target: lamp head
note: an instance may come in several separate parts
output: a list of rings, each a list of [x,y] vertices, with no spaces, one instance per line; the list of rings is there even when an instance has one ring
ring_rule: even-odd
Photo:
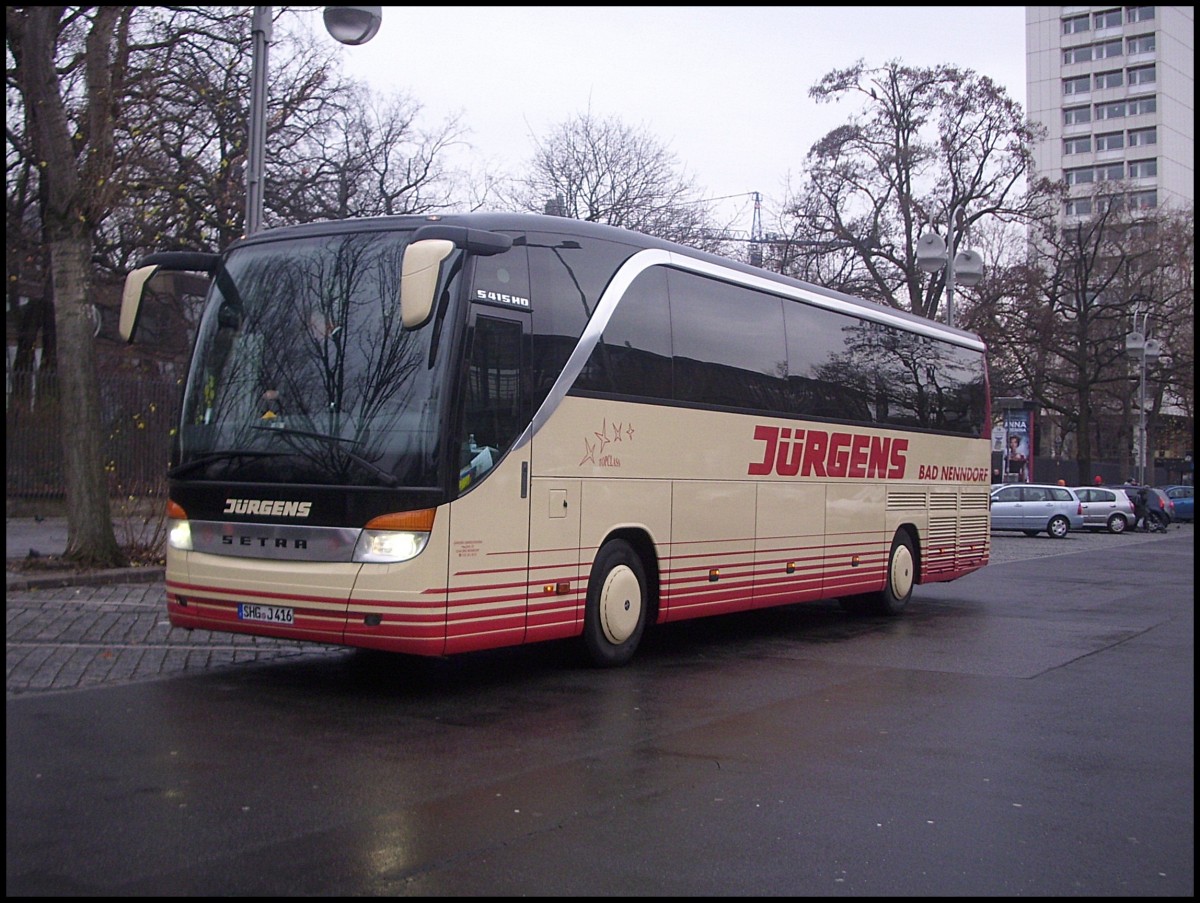
[[[381,23],[381,7],[342,6],[331,6],[324,9],[324,20],[328,33],[341,43],[349,45],[361,45],[372,39],[378,31]]]
[[[982,281],[984,274],[984,268],[982,256],[976,251],[969,249],[958,252],[955,256],[954,269],[956,280],[959,284],[970,287],[978,285]]]
[[[945,266],[947,259],[947,251],[945,241],[938,235],[930,230],[919,237],[916,248],[917,266],[925,272],[933,273]]]

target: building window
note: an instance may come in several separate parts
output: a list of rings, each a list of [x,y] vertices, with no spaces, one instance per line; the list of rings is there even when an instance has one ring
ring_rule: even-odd
[[[1114,57],[1121,56],[1123,52],[1123,43],[1121,38],[1116,39],[1096,44],[1094,48],[1094,58],[1099,60]]]
[[[1091,122],[1091,108],[1087,106],[1065,108],[1063,111],[1064,117],[1064,125],[1068,126],[1087,123]]]
[[[1064,139],[1063,150],[1064,155],[1080,153],[1087,153],[1091,152],[1091,135]]]
[[[1068,95],[1086,93],[1090,90],[1090,76],[1085,75],[1072,78],[1067,78],[1063,80],[1063,91],[1064,95]]]
[[[1086,14],[1062,19],[1062,34],[1068,34],[1082,33],[1090,30],[1090,19],[1089,15]]]
[[[1094,182],[1094,171],[1092,167],[1082,167],[1074,169],[1068,169],[1064,171],[1066,181],[1067,185],[1071,186]]]
[[[1067,200],[1065,204],[1065,212],[1067,216],[1085,216],[1091,214],[1093,207],[1092,198],[1077,198]]]
[[[1122,70],[1114,70],[1095,74],[1095,86],[1097,90],[1108,88],[1114,88],[1121,87],[1124,82],[1124,74]]]
[[[1123,163],[1116,163],[1103,165],[1096,167],[1097,181],[1121,181],[1124,177],[1125,167]]]
[[[1093,56],[1093,49],[1091,45],[1083,45],[1078,47],[1064,49],[1063,54],[1063,65],[1069,65],[1075,63],[1086,62],[1092,60]]]
[[[1118,8],[1095,13],[1093,15],[1093,23],[1096,30],[1100,29],[1121,26],[1123,21],[1122,10]]]
[[[1129,130],[1128,135],[1129,147],[1137,147],[1155,145],[1157,142],[1157,131],[1156,127],[1151,127],[1143,129]]]
[[[1096,119],[1101,120],[1117,118],[1123,118],[1126,114],[1126,104],[1122,101],[1108,103],[1097,104],[1095,108]]]
[[[1121,211],[1125,209],[1126,205],[1126,200],[1124,196],[1118,194],[1114,194],[1095,198],[1095,208],[1098,212],[1111,211]]]
[[[1133,116],[1154,113],[1157,111],[1156,96],[1150,96],[1129,101],[1128,106],[1128,115]]]
[[[1157,176],[1157,159],[1146,159],[1142,160],[1130,161],[1128,165],[1129,179],[1149,178]]]
[[[1119,132],[1096,134],[1096,151],[1118,150],[1124,147],[1124,133]]]
[[[1152,34],[1127,38],[1127,53],[1131,55],[1135,54],[1155,52],[1156,47],[1155,34]]]
[[[1140,191],[1130,193],[1128,199],[1130,208],[1135,209],[1152,209],[1157,207],[1157,191],[1151,188],[1150,190]]]
[[[1154,84],[1156,80],[1156,65],[1152,65],[1128,69],[1129,82],[1130,86]]]
[[[1139,7],[1128,7],[1126,10],[1126,18],[1127,22],[1132,23],[1147,21],[1152,21],[1155,17],[1155,6],[1141,6]]]

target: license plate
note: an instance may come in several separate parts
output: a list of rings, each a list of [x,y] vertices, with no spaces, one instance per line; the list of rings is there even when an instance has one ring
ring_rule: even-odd
[[[290,608],[252,604],[238,604],[238,619],[243,620],[258,621],[272,623],[292,624],[294,620],[294,610]]]

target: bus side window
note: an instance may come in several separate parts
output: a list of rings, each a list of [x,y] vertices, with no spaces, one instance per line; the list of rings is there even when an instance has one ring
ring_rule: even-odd
[[[463,426],[460,433],[459,490],[464,490],[484,476],[498,461],[520,432],[523,424],[522,385],[522,326],[519,320],[497,318],[479,315],[475,322],[467,370]]]
[[[533,409],[537,409],[559,377],[613,275],[637,249],[631,246],[608,241],[573,236],[566,240],[552,233],[528,233],[530,280],[532,287],[532,353],[530,362]]]
[[[586,365],[576,380],[575,387],[579,389],[669,401],[673,396],[670,317],[666,272],[663,267],[654,267],[637,276],[617,305]]]

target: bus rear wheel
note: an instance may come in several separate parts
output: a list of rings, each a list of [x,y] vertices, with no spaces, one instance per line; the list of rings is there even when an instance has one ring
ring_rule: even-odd
[[[845,610],[853,613],[895,616],[903,612],[912,596],[916,575],[915,553],[911,538],[905,530],[899,530],[894,538],[889,554],[886,581],[883,590],[842,599],[841,604]]]
[[[592,663],[600,667],[611,667],[625,664],[632,658],[643,635],[649,606],[645,569],[636,551],[626,540],[614,539],[602,545],[593,565],[588,585],[583,636],[585,648]]]

